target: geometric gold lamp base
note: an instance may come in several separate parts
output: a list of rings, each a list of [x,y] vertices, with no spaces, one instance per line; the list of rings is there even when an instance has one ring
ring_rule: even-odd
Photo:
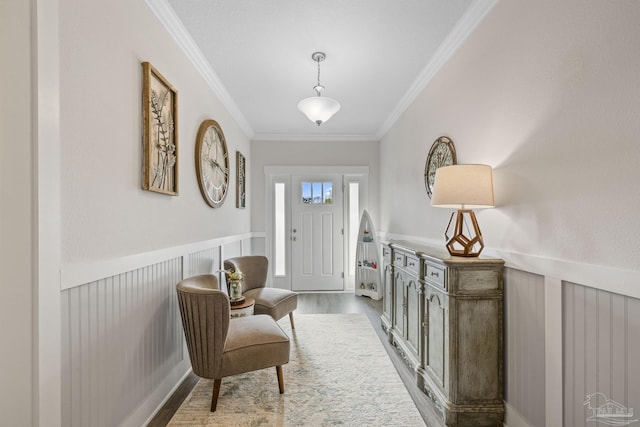
[[[452,213],[449,223],[445,232],[446,246],[451,256],[475,257],[479,256],[484,247],[483,239],[473,210],[458,210],[457,213],[455,226],[453,236],[449,238],[449,231],[454,213]],[[470,230],[468,222],[472,223]],[[463,231],[466,227],[467,234]]]

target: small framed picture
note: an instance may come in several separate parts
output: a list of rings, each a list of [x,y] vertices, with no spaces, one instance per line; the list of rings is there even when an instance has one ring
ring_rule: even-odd
[[[143,62],[143,124],[144,128],[143,137],[143,189],[169,195],[178,195],[178,150],[177,137],[178,123],[177,90],[148,62]]]
[[[246,208],[246,160],[244,156],[238,151],[236,151],[236,208]]]

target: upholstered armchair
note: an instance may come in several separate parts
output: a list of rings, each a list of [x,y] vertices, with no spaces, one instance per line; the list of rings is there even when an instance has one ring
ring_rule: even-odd
[[[248,316],[231,320],[229,298],[219,287],[217,277],[213,275],[202,275],[185,279],[177,284],[178,299],[186,341],[193,371],[197,376],[214,380],[211,405],[211,412],[215,411],[220,390],[222,378],[243,373],[267,368],[275,366],[277,375],[280,394],[284,393],[284,384],[281,366],[289,362],[290,346],[289,338],[279,326],[274,319],[266,315]]]
[[[268,314],[277,321],[289,313],[291,328],[295,328],[293,316],[293,312],[297,307],[297,293],[282,289],[265,287],[268,271],[268,259],[264,256],[241,256],[224,260],[225,270],[239,270],[244,273],[243,288],[243,296],[255,299],[254,313],[259,314]]]

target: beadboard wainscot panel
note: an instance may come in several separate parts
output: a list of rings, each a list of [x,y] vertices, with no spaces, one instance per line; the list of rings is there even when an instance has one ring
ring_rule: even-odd
[[[62,424],[66,426],[108,426],[121,425],[165,382],[170,387],[181,378],[188,366],[183,350],[182,330],[175,294],[175,285],[182,277],[182,258],[174,258],[166,261],[62,291],[62,347],[63,351],[62,384]]]
[[[544,277],[539,275],[511,268],[504,268],[505,338],[505,399],[512,409],[516,409],[520,417],[533,427],[545,427],[545,299]]]
[[[176,283],[191,275],[213,273],[219,270],[224,256],[254,255],[253,248],[264,248],[264,233],[247,233],[108,260],[84,264],[66,264],[61,271],[62,425],[67,426],[115,426],[136,427],[147,424],[192,368],[184,346],[184,339],[175,290]]]
[[[188,254],[187,258],[188,262],[187,268],[185,268],[185,277],[187,277],[204,274],[214,274],[223,268],[223,260],[229,258],[244,255],[264,255],[264,236],[252,236],[250,237],[244,237],[235,241],[223,243],[219,246],[211,247]]]
[[[220,248],[214,247],[192,253],[187,257],[188,261],[188,271],[185,271],[185,277],[187,277],[205,274],[217,274],[216,272],[221,269],[220,265]]]
[[[640,317],[640,299],[592,288],[569,282],[563,282],[563,318],[564,390],[564,425],[577,426],[593,426],[595,421],[588,421],[597,406],[606,404],[609,398],[614,411],[620,411],[617,421],[631,421],[640,418],[637,412],[640,407]]]
[[[236,242],[232,242],[225,244],[222,250],[221,256],[222,260],[234,257],[243,256],[243,241],[238,241]]]

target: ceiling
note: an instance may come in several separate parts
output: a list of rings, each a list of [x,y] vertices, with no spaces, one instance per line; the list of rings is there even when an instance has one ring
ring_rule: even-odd
[[[271,0],[146,0],[251,140],[379,140],[386,132],[437,70],[479,22],[496,0]],[[297,110],[298,101],[314,95],[318,65],[310,57],[314,51],[325,51],[327,58],[321,64],[321,83],[326,88],[324,95],[338,100],[342,107],[336,115],[319,127]]]

